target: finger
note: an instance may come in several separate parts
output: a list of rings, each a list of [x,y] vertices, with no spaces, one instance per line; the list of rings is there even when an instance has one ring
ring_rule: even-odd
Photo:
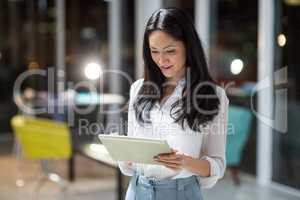
[[[166,157],[175,156],[179,156],[182,154],[178,154],[174,152],[166,154],[159,154],[158,157]]]
[[[159,156],[158,159],[161,160],[181,160],[182,158],[182,156],[180,155],[171,155],[167,156]]]
[[[160,162],[156,161],[154,162],[160,165],[162,165],[168,168],[178,169],[182,169],[181,165],[168,163],[164,162]]]
[[[155,159],[156,162],[164,163],[165,164],[169,164],[182,165],[182,160],[167,160]]]
[[[176,169],[179,170],[177,169],[182,169],[181,165],[173,164],[169,163],[165,163],[164,166],[168,168]]]
[[[171,148],[171,151],[175,153],[179,151],[178,150]]]
[[[179,164],[182,163],[182,159],[157,159],[157,161],[159,161],[169,163],[175,163]]]
[[[170,152],[172,153],[166,153],[158,154],[157,157],[161,156],[165,156],[176,155],[176,153],[174,152]]]
[[[183,169],[181,168],[177,168],[165,166],[167,168],[175,171],[179,171]]]
[[[158,165],[164,165],[164,163],[154,160],[153,162]]]

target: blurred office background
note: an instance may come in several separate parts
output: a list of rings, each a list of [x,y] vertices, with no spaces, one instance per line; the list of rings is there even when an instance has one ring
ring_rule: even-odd
[[[61,175],[68,183],[66,192],[47,182],[40,190],[41,199],[116,199],[125,195],[120,186],[125,187],[129,178],[120,176],[114,163],[86,152],[86,145],[97,153],[98,145],[96,134],[114,132],[110,129],[102,130],[95,126],[82,134],[79,129],[80,119],[89,124],[102,123],[107,128],[112,121],[120,124],[117,130],[120,134],[126,134],[126,105],[129,95],[130,82],[142,77],[143,73],[142,50],[142,37],[146,21],[153,11],[161,7],[180,7],[190,14],[200,35],[207,55],[210,70],[215,80],[225,88],[230,100],[230,120],[237,128],[228,137],[227,155],[228,159],[228,169],[226,175],[215,188],[203,192],[206,199],[296,199],[300,198],[300,141],[299,137],[300,99],[299,79],[300,75],[300,59],[298,55],[300,43],[300,0],[110,0],[0,0],[0,185],[0,199],[33,199],[38,178],[42,171],[38,160],[25,160],[19,153],[21,147],[17,144],[10,120],[17,114],[33,115],[20,110],[21,103],[33,109],[42,107],[52,110],[37,116],[42,118],[69,123],[73,153],[71,158],[51,160],[47,167]],[[35,70],[45,70],[45,74],[30,75],[23,81],[19,91],[14,93],[13,88],[18,77],[25,72],[38,72]],[[72,109],[67,101],[64,105],[61,113],[57,113],[59,98],[72,95]],[[107,110],[116,110],[120,111],[113,114],[107,114]],[[87,112],[78,112],[88,108],[92,105],[92,109]],[[49,81],[49,77],[53,77],[53,82]],[[116,75],[113,70],[121,72]],[[88,87],[95,89],[92,93]]]

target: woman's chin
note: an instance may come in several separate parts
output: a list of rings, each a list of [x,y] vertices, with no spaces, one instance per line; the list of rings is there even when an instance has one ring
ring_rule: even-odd
[[[174,75],[169,73],[164,73],[162,74],[166,77],[164,78],[171,79],[173,76],[174,78]]]

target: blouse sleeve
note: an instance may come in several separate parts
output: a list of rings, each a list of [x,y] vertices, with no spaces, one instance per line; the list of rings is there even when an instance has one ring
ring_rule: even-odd
[[[210,165],[210,177],[203,177],[199,176],[198,178],[201,184],[201,188],[210,188],[214,186],[218,180],[222,178],[224,174],[226,167],[226,160],[225,155],[226,145],[227,127],[228,113],[228,109],[229,101],[226,95],[224,90],[221,88],[217,88],[217,93],[220,100],[220,108],[219,112],[216,116],[208,126],[206,130],[206,134],[204,134],[202,143],[201,152],[201,159],[207,160]]]
[[[130,95],[128,109],[128,122],[127,135],[129,136],[134,135],[134,131],[135,131],[134,127],[136,122],[135,113],[133,108],[133,104],[136,97],[138,93],[139,89],[143,82],[143,79],[139,79],[132,84],[130,88]],[[129,176],[133,176],[136,170],[136,164],[122,161],[118,161],[118,165],[119,167],[121,172],[125,175]]]

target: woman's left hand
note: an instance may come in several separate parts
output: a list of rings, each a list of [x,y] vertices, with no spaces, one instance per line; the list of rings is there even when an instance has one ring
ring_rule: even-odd
[[[176,171],[179,171],[185,168],[188,160],[192,158],[183,154],[178,153],[178,151],[173,149],[171,153],[164,154],[160,154],[158,155],[153,158],[156,163],[157,161],[157,163],[165,166],[166,167]]]

